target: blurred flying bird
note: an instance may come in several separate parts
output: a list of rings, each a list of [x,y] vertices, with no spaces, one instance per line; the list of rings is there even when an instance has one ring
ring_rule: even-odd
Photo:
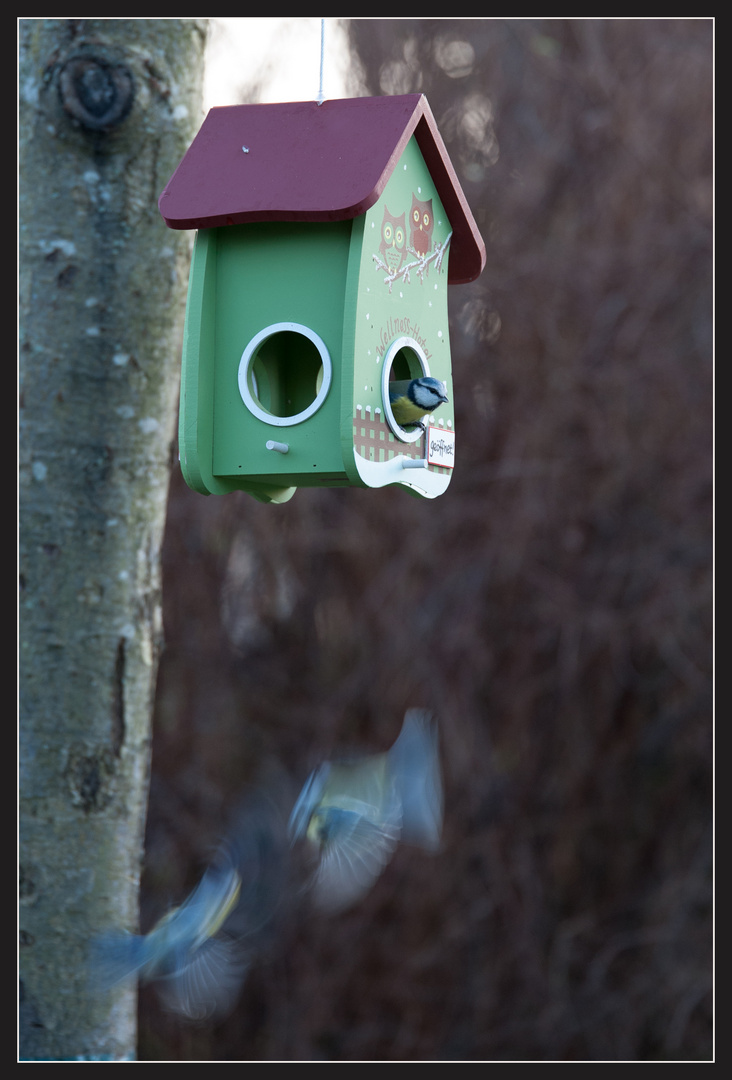
[[[147,935],[140,935],[119,931],[109,931],[95,940],[93,954],[93,976],[104,987],[109,988],[135,975],[143,982],[158,981],[160,993],[167,1007],[191,1020],[201,1020],[225,1014],[233,1005],[249,965],[249,954],[241,945],[240,939],[224,932],[224,925],[240,900],[241,878],[228,847],[222,847],[196,887],[181,905],[168,911]]]
[[[285,827],[272,802],[257,791],[241,802],[226,842],[221,845],[198,885],[182,904],[166,913],[146,936],[112,930],[97,938],[93,945],[92,974],[97,984],[107,989],[133,976],[144,982],[154,982],[165,1007],[193,1021],[224,1018],[234,1006],[249,967],[285,891],[284,883],[286,847]]]
[[[304,837],[314,848],[319,860],[311,882],[315,903],[324,910],[335,911],[351,905],[368,891],[391,857],[399,841],[415,844],[431,851],[438,849],[442,824],[443,800],[436,727],[429,713],[419,709],[410,709],[406,714],[401,733],[390,750],[384,753],[358,759],[323,763],[309,777],[292,811],[289,827],[291,844]]]
[[[392,412],[396,421],[401,427],[418,426],[425,428],[422,419],[426,414],[434,412],[441,404],[448,402],[445,383],[431,376],[424,376],[416,379],[391,381],[389,385],[389,395]]]

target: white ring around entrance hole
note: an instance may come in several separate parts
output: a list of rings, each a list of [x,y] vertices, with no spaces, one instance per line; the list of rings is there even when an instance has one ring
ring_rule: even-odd
[[[302,422],[310,417],[320,408],[328,394],[332,380],[332,364],[329,352],[323,340],[310,328],[302,324],[291,322],[279,322],[266,327],[257,333],[248,343],[242,355],[238,370],[238,385],[240,394],[245,405],[254,416],[268,424],[280,427],[291,426]],[[267,339],[281,332],[298,333],[309,339],[315,346],[320,356],[322,367],[322,380],[317,393],[312,401],[306,408],[294,415],[280,416],[265,410],[253,395],[249,385],[250,370],[257,356],[258,349]]]
[[[421,374],[412,374],[411,379],[430,375],[428,362],[423,350],[415,340],[408,336],[401,336],[393,341],[389,346],[384,355],[382,373],[382,397],[385,418],[389,427],[393,433],[400,441],[410,443],[416,442],[423,436],[422,428],[406,429],[400,426],[394,416],[389,395],[389,386],[390,376],[394,361],[399,352],[404,348],[410,349],[415,355],[422,369]]]

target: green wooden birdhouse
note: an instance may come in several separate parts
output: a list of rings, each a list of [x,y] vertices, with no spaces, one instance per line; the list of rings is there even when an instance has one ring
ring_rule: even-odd
[[[160,212],[169,228],[197,230],[190,274],[183,352],[179,434],[181,467],[188,485],[205,495],[241,489],[264,501],[285,502],[298,486],[402,486],[412,494],[432,498],[447,490],[455,460],[454,396],[448,327],[447,284],[472,281],[483,271],[485,248],[424,95],[213,107],[159,199]],[[443,383],[441,399],[415,423],[421,408],[403,414],[394,389],[426,377]]]

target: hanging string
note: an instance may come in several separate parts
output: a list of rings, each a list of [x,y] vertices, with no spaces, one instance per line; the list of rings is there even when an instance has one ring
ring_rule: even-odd
[[[317,101],[318,106],[322,105],[324,100],[323,89],[323,76],[324,54],[324,29],[325,19],[321,19],[321,34],[320,57],[320,77]]]

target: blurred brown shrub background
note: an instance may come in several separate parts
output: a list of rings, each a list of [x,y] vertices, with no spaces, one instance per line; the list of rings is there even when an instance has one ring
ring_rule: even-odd
[[[206,498],[190,492],[174,469],[164,556],[165,648],[158,682],[142,927],[193,883],[240,792],[264,778],[288,803],[313,765],[339,745],[384,749],[395,739],[406,706],[427,704],[440,718],[446,790],[444,846],[437,858],[402,848],[367,900],[351,912],[329,919],[292,909],[252,970],[235,1014],[216,1029],[192,1028],[162,1013],[152,993],[140,995],[141,1059],[708,1059],[712,1054],[712,456],[713,23],[709,20],[382,20],[353,20],[349,30],[369,93],[425,92],[486,242],[489,261],[479,281],[451,290],[451,328],[456,405],[457,467],[448,493],[431,503],[394,490],[301,490],[283,507],[262,506],[243,494]]]

